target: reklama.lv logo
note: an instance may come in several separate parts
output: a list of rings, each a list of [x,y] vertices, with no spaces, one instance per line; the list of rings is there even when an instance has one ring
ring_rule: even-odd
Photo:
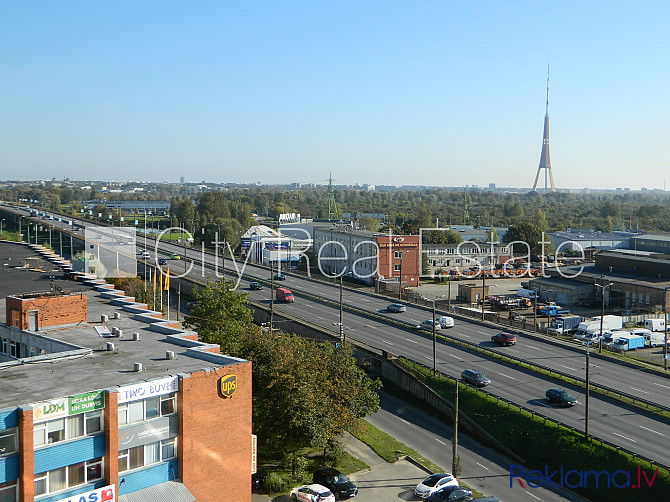
[[[658,472],[658,467],[649,477],[639,464],[636,471],[618,470],[612,472],[607,470],[598,471],[594,470],[565,470],[563,465],[554,470],[550,470],[549,466],[545,465],[544,470],[526,470],[522,465],[511,465],[509,479],[511,489],[514,485],[515,480],[521,487],[538,488],[562,487],[571,489],[593,487],[597,488],[601,487],[630,488],[648,488],[652,486]]]

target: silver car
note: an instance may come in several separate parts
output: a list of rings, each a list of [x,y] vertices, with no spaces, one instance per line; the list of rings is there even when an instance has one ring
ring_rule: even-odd
[[[402,304],[394,303],[387,306],[387,310],[390,312],[400,313],[406,311],[406,306]]]

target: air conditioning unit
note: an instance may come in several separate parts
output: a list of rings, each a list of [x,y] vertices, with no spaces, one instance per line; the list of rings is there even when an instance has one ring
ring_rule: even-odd
[[[133,341],[137,341],[141,340],[140,333],[133,333]]]
[[[118,312],[114,312],[113,317],[115,319],[119,319],[121,318],[121,314]]]
[[[109,351],[114,351],[115,349],[114,343],[110,342],[107,342],[106,345],[106,350]]]
[[[143,371],[143,367],[142,363],[140,363],[136,362],[135,364],[134,362],[134,367],[133,371],[136,372],[141,372]]]
[[[108,322],[108,316],[106,315],[101,315],[101,322],[104,323]]]
[[[174,359],[176,358],[175,353],[174,351],[166,351],[166,359]]]

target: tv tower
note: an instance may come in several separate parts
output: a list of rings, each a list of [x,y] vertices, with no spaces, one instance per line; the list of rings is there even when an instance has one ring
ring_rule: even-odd
[[[537,187],[541,171],[544,169],[545,187],[545,193],[548,192],[547,178],[549,178],[551,186],[551,192],[555,192],[555,187],[551,167],[549,149],[549,126],[548,105],[549,83],[549,64],[547,70],[547,87],[546,110],[544,123],[543,142],[540,160],[534,184],[532,190],[537,192]]]

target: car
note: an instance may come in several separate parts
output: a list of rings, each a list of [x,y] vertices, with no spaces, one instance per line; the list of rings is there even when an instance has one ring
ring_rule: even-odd
[[[343,474],[339,471],[333,468],[321,468],[314,472],[313,477],[313,483],[322,485],[328,488],[333,494],[336,500],[340,500],[355,497],[358,492],[357,486],[353,483]]]
[[[402,304],[394,303],[387,305],[387,311],[392,312],[398,313],[405,312],[406,310],[406,306]]]
[[[181,260],[181,256],[179,254],[175,253],[172,253],[170,259],[177,260]]]
[[[432,331],[433,322],[432,318],[424,321],[420,324],[415,326],[415,329],[423,329],[427,330]],[[435,327],[435,331],[439,331],[441,329],[441,325],[437,319],[434,323]]]
[[[164,258],[158,258],[158,265],[165,265],[167,264],[167,260]]]
[[[279,280],[281,281],[286,280],[286,275],[285,275],[281,273],[278,273],[273,276],[274,281],[275,280]]]
[[[303,485],[293,489],[290,494],[291,498],[294,500],[309,502],[335,502],[335,498],[332,492],[325,486],[318,484],[312,484],[308,485]]]
[[[415,487],[414,494],[420,498],[424,499],[441,489],[450,486],[458,486],[458,480],[451,474],[442,472],[433,474],[422,481]]]
[[[254,281],[249,284],[249,288],[252,290],[263,290],[263,286],[261,283],[257,282]]]
[[[512,334],[506,333],[499,333],[491,337],[491,341],[495,344],[506,346],[516,345],[516,336]]]
[[[461,378],[466,382],[478,387],[483,387],[489,384],[490,380],[482,373],[476,370],[472,369],[465,369],[461,374]]]
[[[472,492],[469,490],[456,485],[452,485],[440,489],[429,496],[426,500],[428,502],[459,502],[472,500]]]
[[[558,388],[551,388],[546,391],[545,395],[551,404],[552,403],[557,404],[563,407],[569,407],[574,406],[577,402],[576,398],[575,398],[569,393],[566,390]]]

